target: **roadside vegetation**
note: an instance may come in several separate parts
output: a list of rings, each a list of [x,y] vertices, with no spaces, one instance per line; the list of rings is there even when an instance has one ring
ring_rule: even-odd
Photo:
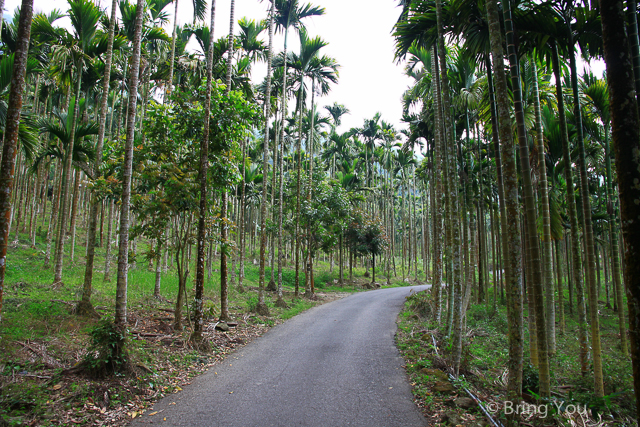
[[[95,280],[94,306],[102,319],[79,316],[74,312],[80,297],[79,287],[85,267],[80,261],[68,270],[68,280],[56,287],[50,284],[50,271],[42,270],[40,256],[45,244],[40,238],[33,249],[21,239],[9,249],[12,265],[5,288],[9,296],[4,301],[3,326],[0,333],[0,425],[52,425],[123,425],[129,420],[141,414],[159,398],[178,391],[195,376],[211,368],[236,348],[263,334],[269,328],[314,306],[368,288],[370,279],[364,277],[365,271],[361,266],[354,269],[354,280],[341,286],[336,283],[338,271],[324,262],[318,262],[316,278],[317,299],[294,297],[294,270],[288,266],[283,272],[285,307],[276,307],[276,293],[267,293],[266,300],[271,315],[263,316],[256,314],[258,267],[251,263],[246,267],[245,292],[241,293],[233,286],[229,293],[230,318],[223,330],[215,330],[218,325],[220,288],[218,275],[213,274],[205,284],[205,336],[210,348],[205,350],[196,348],[189,343],[194,310],[187,304],[183,320],[185,329],[178,331],[173,328],[175,301],[178,285],[175,267],[162,274],[162,288],[160,297],[154,297],[155,269],[150,270],[144,259],[139,259],[130,273],[128,331],[121,337],[111,328],[114,310],[112,303],[115,286],[114,281]],[[95,358],[90,369],[77,370],[90,354],[117,344],[119,339],[125,339],[127,348],[126,359],[110,361],[108,351]],[[117,374],[109,374],[100,363],[103,358],[106,363],[126,363],[126,369],[113,369]],[[96,261],[104,262],[104,248],[98,248]],[[393,285],[406,284],[400,280],[392,279]],[[187,293],[192,294],[192,279]]]
[[[446,334],[446,330],[434,320],[432,299],[427,290],[409,296],[398,319],[397,345],[405,361],[405,368],[410,379],[415,401],[429,420],[436,425],[484,426],[491,422],[480,406],[490,415],[492,420],[506,426],[509,409],[505,404],[507,400],[507,323],[506,310],[503,303],[473,304],[466,313],[462,359],[458,378],[453,378],[451,340]],[[530,354],[525,353],[526,364],[523,369],[523,401],[517,418],[520,425],[541,426],[636,426],[634,398],[630,360],[616,352],[607,352],[605,358],[605,398],[599,398],[594,395],[589,386],[593,380],[592,375],[580,376],[578,343],[573,334],[564,332],[558,336],[556,355],[551,358],[553,373],[551,399],[541,399],[539,395],[539,381],[537,369],[530,363]],[[602,335],[605,348],[614,348],[618,345],[616,313],[602,306],[601,319]],[[576,330],[577,316],[570,314],[567,318],[567,331]]]

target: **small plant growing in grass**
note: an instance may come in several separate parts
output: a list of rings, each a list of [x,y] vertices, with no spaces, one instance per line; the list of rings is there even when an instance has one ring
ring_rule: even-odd
[[[248,310],[250,312],[256,312],[258,304],[258,297],[254,295],[249,298],[247,302]]]
[[[128,366],[128,355],[126,350],[127,338],[127,333],[116,326],[112,319],[101,319],[90,333],[91,337],[91,342],[83,363],[86,370],[94,376],[99,377],[125,371]]]
[[[204,321],[208,321],[212,319],[216,318],[217,312],[217,307],[215,302],[210,300],[204,300],[203,305],[202,312]],[[193,300],[189,311],[191,316],[191,320],[195,320],[196,302],[197,301]]]
[[[421,357],[421,358],[417,360],[414,366],[417,370],[419,370],[423,368],[430,368],[432,367],[432,363],[431,359]]]
[[[284,320],[288,319],[314,306],[315,302],[302,299],[294,299],[291,304],[291,307],[287,309],[281,314],[281,318]]]
[[[425,291],[421,292],[413,293],[406,298],[413,312],[414,312],[423,319],[427,319],[431,317],[431,313],[433,313],[433,310],[431,302],[430,294]]]
[[[523,373],[522,388],[524,391],[533,392],[534,394],[539,392],[539,383],[538,370],[530,363],[525,363],[523,367]]]
[[[283,269],[282,273],[283,283],[284,286],[293,287],[295,282],[295,273],[293,270],[289,269]]]
[[[326,288],[327,284],[331,282],[332,278],[331,274],[327,271],[323,271],[315,276],[314,278],[315,284],[317,288],[321,289]]]

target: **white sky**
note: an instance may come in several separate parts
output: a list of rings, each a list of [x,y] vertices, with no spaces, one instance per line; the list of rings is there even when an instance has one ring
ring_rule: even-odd
[[[364,120],[372,117],[377,112],[381,113],[382,119],[393,124],[399,129],[403,127],[400,121],[402,111],[401,96],[412,81],[403,74],[403,66],[394,64],[392,28],[399,14],[396,0],[371,0],[364,2],[349,0],[300,0],[301,5],[308,2],[326,9],[325,15],[304,20],[310,37],[320,36],[330,44],[320,51],[336,59],[341,66],[339,70],[340,76],[338,84],[333,86],[328,96],[315,99],[320,111],[324,112],[323,106],[336,102],[344,104],[352,114],[343,117],[339,132],[343,132],[352,127],[362,126]],[[235,21],[242,17],[258,20],[265,18],[269,2],[256,0],[235,0]],[[216,0],[215,38],[229,34],[230,0]],[[34,10],[47,12],[55,8],[66,11],[68,7],[66,0],[34,0]],[[178,24],[192,22],[192,0],[179,0]],[[253,79],[256,83],[262,81],[266,74],[266,65],[257,65],[253,71]],[[297,33],[289,31],[289,50],[298,51],[299,46]],[[5,0],[5,10],[11,15],[20,0]],[[283,51],[284,36],[277,35],[274,41],[275,52]],[[111,0],[99,0],[102,7],[110,8]],[[173,5],[169,5],[166,10],[173,20]],[[173,27],[168,26],[165,30],[170,34]],[[234,30],[237,35],[239,29],[236,23]],[[268,36],[265,30],[264,38],[266,43]],[[207,11],[206,25],[210,20]]]

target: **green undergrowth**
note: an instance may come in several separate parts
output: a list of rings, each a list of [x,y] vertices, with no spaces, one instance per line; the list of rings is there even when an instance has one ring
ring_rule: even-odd
[[[289,304],[289,308],[283,309],[282,313],[281,313],[280,317],[284,320],[291,318],[298,314],[299,314],[316,305],[314,301],[310,301],[305,299],[298,298],[294,298]]]
[[[226,333],[207,332],[208,346],[195,349],[188,344],[193,315],[194,265],[190,265],[183,322],[185,330],[173,330],[173,313],[178,286],[176,271],[171,262],[168,271],[162,273],[160,298],[154,298],[155,268],[151,268],[144,254],[148,250],[146,242],[140,241],[128,275],[128,332],[121,338],[103,321],[74,315],[75,304],[80,300],[85,267],[85,236],[81,227],[76,238],[74,263],[68,257],[70,238],[66,243],[62,283],[53,285],[54,244],[49,268],[43,268],[46,246],[43,226],[37,234],[36,247],[31,247],[25,235],[9,247],[0,335],[0,425],[90,425],[99,420],[107,425],[115,425],[138,414],[156,398],[179,390],[191,377],[204,371],[231,351],[274,325],[326,301],[365,289],[363,285],[372,279],[364,277],[365,269],[359,265],[355,269],[352,282],[345,267],[345,285],[337,284],[339,272],[337,265],[332,268],[321,258],[314,267],[316,299],[304,299],[304,274],[300,274],[300,296],[296,298],[294,290],[295,272],[290,259],[283,270],[283,295],[288,307],[276,307],[276,294],[266,292],[266,302],[271,315],[265,317],[256,315],[259,268],[253,261],[258,254],[248,253],[245,268],[244,292],[240,292],[236,282],[231,282],[228,291],[230,316],[237,325]],[[116,282],[117,248],[113,241],[110,280],[104,281],[106,242],[106,231],[102,247],[97,247],[94,268],[92,302],[101,318],[113,318]],[[204,300],[205,322],[214,325],[220,313],[220,262],[217,256],[213,261],[210,275],[205,273]],[[118,360],[108,349],[119,344],[127,347],[126,357]],[[73,369],[83,362],[86,369],[79,373]],[[393,278],[393,286],[406,284],[399,278]],[[265,276],[267,284],[272,273],[267,267]]]
[[[449,355],[450,342],[446,335],[446,311],[443,315],[442,326],[435,323],[432,317],[433,304],[430,295],[420,292],[409,297],[398,319],[397,345],[406,361],[406,369],[411,381],[416,402],[433,422],[444,425],[485,425],[486,419],[476,408],[462,410],[456,403],[459,396],[468,396],[460,386],[468,388],[490,409],[494,409],[493,417],[506,423],[504,407],[507,381],[508,348],[506,307],[498,303],[494,308],[493,303],[471,305],[467,311],[459,381],[454,386],[455,391],[448,392],[451,359]],[[582,419],[603,425],[636,426],[630,358],[621,355],[617,330],[617,313],[603,305],[600,309],[605,397],[596,399],[593,393],[593,376],[590,371],[585,377],[580,375],[576,315],[567,313],[564,333],[557,329],[557,350],[550,360],[552,399],[546,402],[538,397],[538,370],[530,364],[527,312],[524,313],[524,356],[523,379],[524,403],[530,408],[538,408],[538,413],[521,415],[523,424],[537,426],[557,426],[583,425]]]

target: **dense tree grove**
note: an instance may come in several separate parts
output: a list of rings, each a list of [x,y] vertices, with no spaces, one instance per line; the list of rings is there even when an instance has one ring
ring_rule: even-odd
[[[307,18],[326,14],[323,7],[291,0],[267,0],[263,22],[235,18],[232,0],[229,32],[214,37],[215,1],[194,0],[193,23],[169,27],[170,17],[178,12],[178,0],[118,0],[105,10],[92,0],[67,0],[67,9],[33,14],[33,0],[27,0],[1,28],[0,77],[0,127],[3,133],[0,184],[0,320],[5,269],[11,269],[11,241],[26,241],[35,249],[37,237],[47,244],[40,255],[43,269],[51,269],[51,286],[60,286],[70,265],[84,261],[85,275],[79,290],[78,315],[97,316],[92,303],[92,281],[111,280],[111,269],[117,264],[114,327],[126,328],[128,271],[147,263],[156,273],[154,296],[163,298],[162,277],[170,267],[178,271],[173,328],[185,329],[183,309],[194,309],[191,342],[202,347],[203,291],[207,276],[220,275],[220,321],[230,321],[227,291],[232,287],[244,293],[245,260],[258,257],[259,273],[257,313],[270,314],[264,296],[271,291],[283,307],[283,270],[289,264],[295,271],[295,297],[315,298],[314,268],[321,258],[338,271],[337,285],[352,280],[356,264],[371,272],[370,289],[397,277],[404,282],[430,284],[431,316],[449,342],[447,359],[452,373],[459,375],[468,308],[480,304],[506,308],[508,347],[507,398],[522,400],[524,368],[531,363],[538,374],[540,399],[552,396],[558,335],[575,337],[581,375],[589,379],[594,396],[603,400],[608,393],[603,355],[612,351],[632,360],[635,390],[640,390],[640,184],[640,149],[638,113],[640,62],[636,1],[399,0],[398,19],[393,31],[396,58],[413,82],[403,95],[402,130],[377,114],[358,127],[339,131],[347,106],[336,103],[322,107],[322,98],[339,82],[340,60],[322,53],[327,41],[306,31]],[[617,346],[602,348],[599,305],[616,310]],[[252,72],[259,61],[267,63],[267,77],[256,85]],[[581,64],[606,63],[603,77]],[[105,266],[94,264],[95,250],[107,251]],[[299,51],[290,51],[288,37],[299,37]],[[282,52],[274,43],[274,33],[284,34]],[[86,230],[86,242],[76,242],[79,226]],[[576,318],[576,331],[565,328],[568,317]],[[69,29],[58,24],[62,16],[71,18]],[[77,244],[87,252],[75,253]]]

